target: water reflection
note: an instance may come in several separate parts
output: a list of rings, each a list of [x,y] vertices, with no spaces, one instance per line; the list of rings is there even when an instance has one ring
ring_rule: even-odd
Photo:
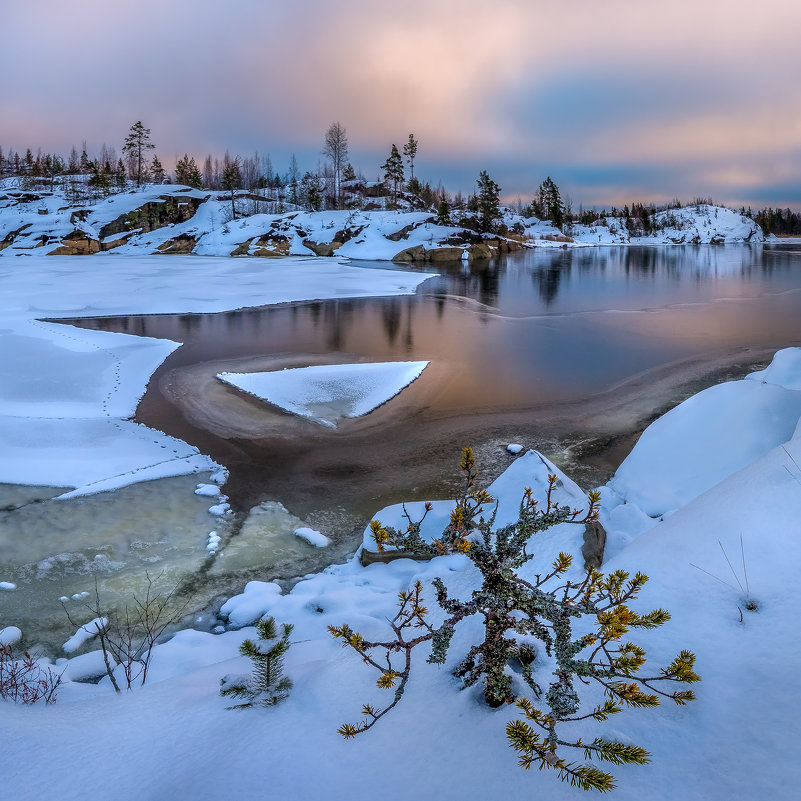
[[[448,379],[436,393],[435,408],[444,412],[524,406],[581,399],[645,370],[708,353],[712,349],[786,345],[798,341],[801,310],[799,255],[775,247],[681,247],[653,248],[605,248],[528,251],[499,260],[456,265],[444,270],[415,296],[302,303],[208,315],[172,315],[84,320],[81,325],[180,341],[185,344],[167,362],[169,370],[203,361],[297,353],[306,359],[339,354],[339,360],[428,359],[446,370]]]

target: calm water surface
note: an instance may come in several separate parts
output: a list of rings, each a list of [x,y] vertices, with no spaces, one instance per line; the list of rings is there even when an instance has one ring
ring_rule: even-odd
[[[494,262],[459,266],[425,283],[414,296],[290,304],[218,314],[109,318],[79,322],[87,327],[172,339],[184,343],[156,373],[136,418],[191,442],[232,468],[231,497],[242,506],[267,498],[282,500],[295,514],[310,515],[340,507],[361,516],[372,513],[377,503],[447,491],[460,446],[474,444],[488,473],[497,473],[508,463],[502,447],[512,440],[539,447],[577,470],[587,484],[607,477],[631,443],[631,433],[689,392],[719,380],[739,376],[780,347],[801,343],[801,249],[790,246],[680,247],[654,248],[599,248],[522,252]],[[329,431],[220,386],[213,376],[222,369],[256,370],[336,362],[406,360],[431,360],[422,377],[390,403],[365,418]]]

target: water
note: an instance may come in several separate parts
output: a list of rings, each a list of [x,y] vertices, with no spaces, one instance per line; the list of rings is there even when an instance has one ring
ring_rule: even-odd
[[[290,304],[218,314],[145,316],[71,321],[74,325],[172,339],[183,343],[154,374],[136,419],[192,443],[231,469],[227,491],[239,515],[221,528],[224,557],[210,558],[205,550],[207,533],[220,525],[205,513],[209,502],[192,494],[197,477],[180,477],[68,502],[48,500],[56,491],[0,487],[0,530],[5,555],[1,579],[18,581],[19,589],[0,597],[0,618],[37,630],[32,640],[52,649],[67,631],[57,597],[91,589],[96,575],[104,592],[119,600],[136,588],[146,570],[159,573],[193,599],[193,609],[214,605],[214,600],[240,590],[247,578],[291,578],[354,550],[366,519],[383,505],[405,499],[449,497],[457,490],[456,466],[462,445],[472,444],[487,482],[511,463],[504,445],[513,441],[542,450],[588,487],[606,480],[650,420],[696,390],[764,365],[777,348],[801,344],[801,251],[790,246],[681,248],[616,248],[520,252],[496,262],[457,267],[425,283],[415,296]],[[362,419],[346,420],[332,431],[248,397],[215,379],[217,372],[263,370],[319,364],[393,360],[431,360],[423,375],[395,399]],[[290,534],[301,523],[318,528],[335,539],[331,549],[316,550]]]
[[[228,466],[233,476],[227,488],[235,504],[245,509],[266,498],[280,500],[295,514],[325,522],[335,510],[339,524],[356,523],[386,501],[446,494],[461,446],[476,445],[485,474],[497,473],[508,463],[503,447],[509,440],[541,448],[575,470],[586,485],[604,480],[624,456],[634,433],[674,402],[708,384],[740,375],[768,360],[776,349],[801,342],[801,252],[791,247],[678,247],[660,248],[591,248],[580,250],[528,251],[494,262],[457,267],[425,283],[415,296],[291,304],[219,314],[110,318],[81,322],[85,326],[172,339],[185,343],[156,372],[136,419],[189,441]],[[217,372],[279,369],[317,364],[394,360],[431,360],[423,376],[390,403],[364,418],[344,422],[331,432],[245,396],[215,379]]]

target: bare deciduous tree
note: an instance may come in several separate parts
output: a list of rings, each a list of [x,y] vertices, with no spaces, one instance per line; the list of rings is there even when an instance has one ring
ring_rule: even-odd
[[[334,175],[334,188],[336,206],[341,206],[341,185],[342,171],[348,159],[348,141],[345,129],[338,121],[330,125],[325,135],[323,154],[330,160]]]
[[[146,587],[142,596],[133,595],[133,605],[126,604],[122,611],[105,610],[96,579],[94,600],[85,606],[94,617],[89,625],[93,626],[101,646],[106,672],[116,693],[123,691],[114,669],[120,665],[126,689],[130,690],[136,683],[142,687],[147,680],[153,649],[166,630],[180,619],[188,606],[188,599],[176,605],[174,591],[160,593],[155,590],[153,577],[146,573]],[[68,621],[74,626],[79,625],[64,606]]]

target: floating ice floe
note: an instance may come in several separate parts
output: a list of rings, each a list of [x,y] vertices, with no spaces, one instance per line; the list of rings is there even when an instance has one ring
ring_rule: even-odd
[[[316,366],[257,373],[220,373],[217,378],[258,398],[289,412],[329,427],[336,427],[337,421],[343,418],[356,418],[367,414],[391,399],[419,377],[430,362],[418,361]]]
[[[331,540],[320,532],[308,527],[299,527],[294,530],[294,534],[300,538],[305,540],[315,547],[322,548],[328,546]]]

